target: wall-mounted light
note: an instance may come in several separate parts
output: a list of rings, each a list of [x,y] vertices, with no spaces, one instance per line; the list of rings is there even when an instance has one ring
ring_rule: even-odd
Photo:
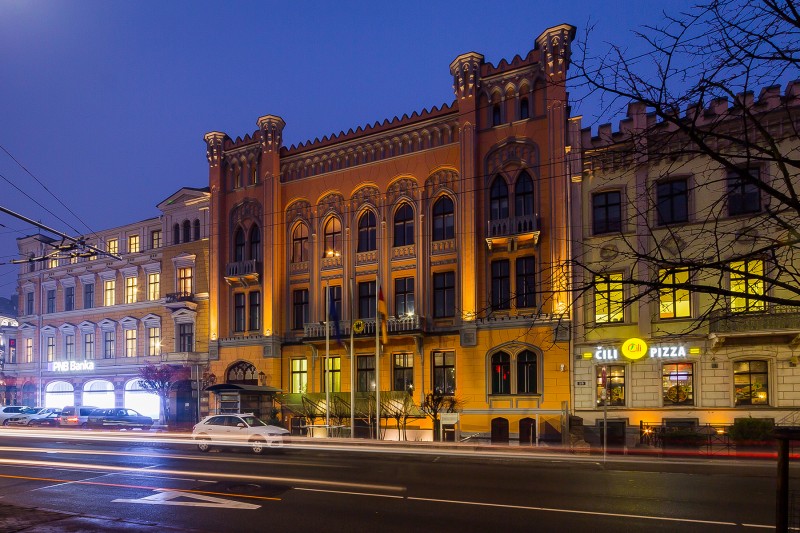
[[[268,328],[268,329],[265,330],[265,335],[268,336],[272,336],[272,330]]]

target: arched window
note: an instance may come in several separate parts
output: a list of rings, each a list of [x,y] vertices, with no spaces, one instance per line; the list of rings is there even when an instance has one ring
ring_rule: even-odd
[[[447,196],[443,196],[436,201],[433,207],[433,241],[440,241],[454,238],[454,208],[453,201]]]
[[[323,256],[332,256],[337,253],[341,253],[341,224],[338,218],[334,217],[330,217],[326,223],[324,229],[324,245]]]
[[[534,202],[533,189],[533,182],[529,174],[524,170],[518,177],[515,187],[515,215],[516,217],[533,215],[534,211],[533,206]]]
[[[176,222],[173,227],[173,244],[176,244],[180,243],[180,225]]]
[[[517,394],[533,394],[537,393],[537,358],[535,354],[529,350],[525,350],[517,356]]]
[[[504,179],[500,176],[496,176],[491,186],[490,193],[490,220],[500,220],[508,218],[509,214],[508,203],[508,188]]]
[[[255,163],[253,163],[251,167],[251,184],[257,184],[258,182],[258,176],[257,167]]]
[[[492,107],[492,125],[497,126],[501,124],[501,109],[500,104],[495,103]]]
[[[529,103],[527,97],[523,97],[520,101],[520,119],[528,119],[530,114],[529,111]]]
[[[136,410],[142,415],[149,416],[155,420],[159,419],[161,414],[160,399],[158,395],[149,392],[142,388],[139,378],[135,378],[126,382],[124,389],[124,393],[123,404],[125,408]]]
[[[198,241],[196,240],[200,240],[200,223],[199,219],[195,219],[193,225],[193,240]]]
[[[308,260],[308,243],[309,235],[307,226],[301,223],[296,226],[293,232],[292,239],[292,251],[291,262],[294,263],[304,262]]]
[[[359,218],[358,229],[358,243],[357,252],[363,252],[372,251],[377,249],[376,240],[376,218],[374,212],[368,210]]]
[[[491,362],[491,373],[492,377],[491,384],[491,394],[511,394],[510,383],[511,383],[510,372],[510,355],[504,352],[500,352],[492,355]]]
[[[249,258],[252,260],[261,261],[261,235],[260,230],[257,224],[254,224],[250,231],[249,242]]]
[[[234,239],[234,261],[239,262],[244,261],[245,257],[245,239],[243,230],[241,228],[237,228]]]
[[[258,385],[258,374],[255,366],[248,362],[244,361],[239,361],[230,367],[226,375],[226,383],[231,384],[254,385]]]
[[[190,242],[191,240],[191,224],[189,220],[185,220],[183,223],[183,242]]]
[[[63,381],[56,381],[46,384],[44,406],[48,408],[62,408],[68,405],[74,405],[74,388],[70,383]]]
[[[413,210],[408,203],[403,203],[400,208],[396,211],[394,218],[394,240],[393,247],[405,246],[414,244],[414,231]]]
[[[234,178],[234,188],[240,188],[242,185],[242,172],[240,168],[236,166],[233,170]]]
[[[116,407],[115,402],[115,397],[114,386],[110,381],[97,379],[89,381],[84,385],[83,396],[83,405],[92,406],[100,408],[112,408]]]

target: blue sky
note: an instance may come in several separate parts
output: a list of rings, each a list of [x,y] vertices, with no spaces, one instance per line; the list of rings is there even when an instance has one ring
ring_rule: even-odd
[[[657,23],[665,6],[673,12],[691,5],[689,1],[560,1],[449,2],[253,1],[34,1],[0,0],[0,144],[79,217],[80,221],[32,179],[18,164],[0,150],[0,204],[70,234],[114,227],[157,215],[156,204],[183,186],[205,187],[208,175],[203,134],[221,130],[234,138],[255,131],[257,117],[273,113],[285,119],[284,142],[289,145],[453,101],[449,63],[462,52],[477,51],[492,63],[526,54],[544,28],[564,22],[577,26],[580,40],[591,23],[590,50],[599,50],[611,42],[641,51],[631,32],[646,23]],[[16,237],[36,231],[24,223],[0,213],[0,264],[17,258]],[[14,293],[16,267],[0,265],[0,297]],[[594,101],[572,108],[589,123],[599,114]],[[53,216],[13,186],[17,186],[60,218]]]

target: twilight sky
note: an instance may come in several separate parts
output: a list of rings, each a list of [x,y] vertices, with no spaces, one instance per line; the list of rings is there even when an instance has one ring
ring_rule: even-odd
[[[492,63],[527,54],[543,29],[563,22],[577,26],[581,41],[588,25],[594,24],[588,49],[599,52],[610,42],[630,47],[632,55],[641,50],[631,32],[644,24],[659,22],[663,8],[675,12],[694,3],[688,0],[652,0],[472,1],[268,1],[150,0],[127,2],[116,0],[44,1],[0,0],[0,205],[72,235],[114,227],[158,215],[155,205],[183,186],[206,187],[208,171],[203,134],[211,130],[223,131],[233,138],[255,131],[257,117],[273,113],[285,119],[284,142],[286,146],[454,101],[449,65],[458,54],[476,50]],[[16,237],[37,232],[33,227],[0,212],[0,263],[17,258]],[[0,296],[14,294],[18,267],[0,264]],[[573,105],[572,115],[583,114],[585,127],[597,119],[596,102]],[[53,193],[49,195],[5,150]],[[580,97],[580,88],[572,88],[571,97]]]

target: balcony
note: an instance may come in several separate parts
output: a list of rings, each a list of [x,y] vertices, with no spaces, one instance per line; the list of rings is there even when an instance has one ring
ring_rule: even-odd
[[[410,315],[402,317],[389,317],[387,324],[387,333],[390,335],[399,335],[421,333],[424,320],[418,315]],[[304,323],[303,340],[315,340],[324,339],[325,335],[325,322]],[[369,338],[374,338],[376,334],[376,319],[355,320],[363,324],[361,331],[354,333],[354,337],[358,339]],[[340,335],[343,340],[349,339],[351,330],[351,321],[340,321],[339,324]],[[331,323],[331,337],[333,340],[333,327]]]
[[[259,280],[260,263],[252,259],[242,261],[227,263],[225,271],[225,279],[228,284],[232,286],[238,286],[247,287],[253,285],[258,284]]]
[[[194,293],[185,292],[166,293],[165,300],[165,306],[174,311],[174,310],[186,308],[187,309],[196,310],[197,305]]]
[[[751,335],[800,335],[800,307],[794,306],[776,305],[764,311],[754,312],[735,312],[728,309],[717,310],[709,313],[709,332],[713,334],[734,335],[738,334]]]
[[[487,222],[487,235],[486,240],[489,251],[495,247],[504,246],[511,250],[519,244],[531,241],[535,246],[538,242],[540,233],[537,215],[527,215],[523,216],[511,217],[495,220],[491,220]]]

